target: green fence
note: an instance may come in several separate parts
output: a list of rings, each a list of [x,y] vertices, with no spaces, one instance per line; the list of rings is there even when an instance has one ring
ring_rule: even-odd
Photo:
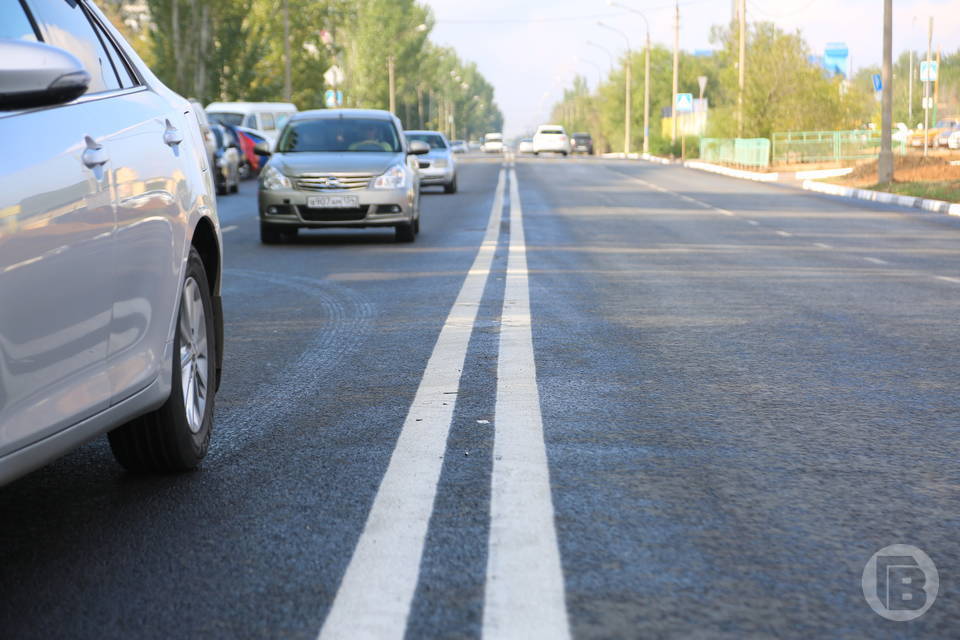
[[[742,139],[700,138],[700,159],[709,162],[718,162],[735,165],[758,167],[767,167],[770,163],[770,140],[764,138]]]
[[[834,162],[875,157],[879,155],[881,140],[880,132],[875,130],[856,130],[852,131],[817,131],[772,133],[772,158],[775,165],[819,162]],[[893,151],[902,155],[906,153],[905,141],[893,141]]]

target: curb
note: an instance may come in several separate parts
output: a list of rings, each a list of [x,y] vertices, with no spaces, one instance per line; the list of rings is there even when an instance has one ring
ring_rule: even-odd
[[[937,213],[944,213],[951,215],[960,216],[960,205],[944,201],[923,198],[855,188],[809,180],[804,180],[801,187],[806,190],[837,196],[852,198],[921,209]]]
[[[763,182],[772,182],[779,181],[780,177],[780,173],[764,173],[741,170],[698,161],[688,161],[683,163],[685,167],[692,168],[737,178],[745,179]]]

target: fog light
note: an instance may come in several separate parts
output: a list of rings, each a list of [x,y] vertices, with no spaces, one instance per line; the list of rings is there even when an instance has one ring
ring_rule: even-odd
[[[279,209],[275,206],[269,206],[267,209],[267,213],[271,215],[275,215],[279,214]]]

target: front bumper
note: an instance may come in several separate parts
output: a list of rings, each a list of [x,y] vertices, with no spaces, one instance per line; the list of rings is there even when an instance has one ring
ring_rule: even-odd
[[[412,222],[416,214],[417,189],[411,187],[403,189],[377,190],[371,189],[306,191],[288,189],[268,190],[260,189],[258,193],[259,219],[263,223],[304,228],[361,227],[393,226]],[[358,196],[359,207],[338,209],[311,208],[307,206],[308,198],[320,195],[334,196],[339,195]]]
[[[423,185],[449,184],[453,181],[455,173],[455,166],[449,166],[441,168],[430,167],[419,170],[420,182]]]

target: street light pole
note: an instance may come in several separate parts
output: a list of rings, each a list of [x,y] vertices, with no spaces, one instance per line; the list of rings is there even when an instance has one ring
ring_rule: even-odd
[[[625,115],[624,138],[624,157],[628,159],[630,151],[631,123],[632,116],[631,109],[631,94],[632,66],[631,62],[632,52],[630,42],[628,36],[623,32],[602,22],[597,22],[598,26],[606,28],[620,34],[625,39],[627,46],[625,66]]]
[[[649,115],[650,93],[650,55],[651,51],[650,30],[649,23],[645,15],[640,11],[616,2],[611,1],[609,4],[626,10],[636,14],[643,18],[646,28],[645,66],[644,77],[644,114],[643,137],[643,154],[649,154]]]
[[[282,8],[283,12],[284,40],[284,92],[285,100],[289,102],[292,98],[291,56],[290,45],[290,28],[288,0],[283,0],[283,4]]]
[[[878,184],[886,184],[892,182],[893,176],[893,162],[891,133],[892,117],[892,0],[884,0],[883,47],[882,74],[881,148],[878,160]]]
[[[396,110],[395,95],[395,59],[392,54],[388,56],[388,74],[389,96],[389,111],[394,114]]]
[[[678,1],[675,4],[675,23],[673,69],[672,95],[671,112],[672,129],[671,142],[673,145],[676,141],[678,126],[678,119],[676,111],[676,106],[678,90],[679,43],[679,33],[680,21],[679,6]]]
[[[588,40],[586,43],[589,46],[593,46],[603,51],[607,54],[610,59],[610,70],[612,71],[614,67],[614,62],[615,58],[611,51],[603,46]]]

